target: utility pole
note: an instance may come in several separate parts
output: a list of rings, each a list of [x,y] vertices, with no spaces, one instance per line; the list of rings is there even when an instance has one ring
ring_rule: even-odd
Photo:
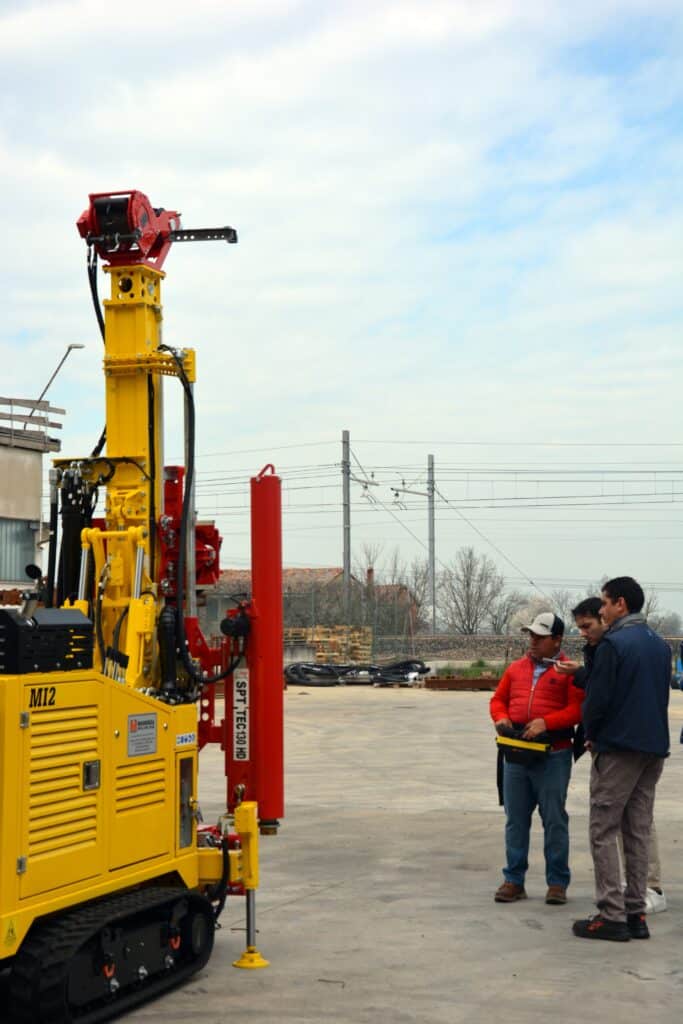
[[[345,429],[342,433],[342,471],[343,493],[343,564],[344,614],[347,626],[351,626],[351,537],[350,514],[350,484],[352,480],[362,486],[364,497],[374,503],[369,487],[379,487],[378,481],[374,480],[374,471],[368,478],[361,466],[362,477],[351,471],[350,433]]]
[[[418,491],[406,486],[403,479],[401,487],[391,487],[396,503],[401,505],[399,495],[406,494],[428,497],[428,554],[429,592],[432,611],[432,633],[436,634],[436,571],[435,566],[436,562],[435,551],[435,492],[434,457],[431,453],[428,457],[427,474],[427,492]]]
[[[350,626],[351,586],[351,533],[350,510],[350,481],[351,477],[350,454],[350,435],[348,430],[342,430],[342,473],[343,495],[343,600],[345,624]]]
[[[436,586],[435,555],[435,490],[434,467],[434,456],[430,454],[428,460],[427,492],[428,496],[428,538],[429,560],[429,580],[432,611],[432,635],[436,634]]]

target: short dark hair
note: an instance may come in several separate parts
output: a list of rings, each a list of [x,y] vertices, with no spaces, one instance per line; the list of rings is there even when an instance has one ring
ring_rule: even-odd
[[[579,602],[572,610],[572,614],[575,620],[577,616],[591,617],[600,620],[600,615],[601,601],[600,597],[595,596],[586,598]]]
[[[641,611],[645,602],[645,596],[642,588],[634,578],[626,576],[615,578],[606,582],[602,586],[602,593],[607,595],[612,602],[616,602],[619,598],[623,598],[628,609],[629,613],[636,613]]]

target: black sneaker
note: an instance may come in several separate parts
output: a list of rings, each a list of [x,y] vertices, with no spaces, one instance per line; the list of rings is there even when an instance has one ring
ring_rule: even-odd
[[[572,930],[575,936],[591,939],[601,939],[610,941],[625,942],[630,940],[631,934],[626,923],[607,920],[599,914],[591,918],[575,921]]]
[[[646,915],[642,913],[627,914],[627,926],[631,938],[636,939],[648,939],[650,935],[649,929],[646,920]]]

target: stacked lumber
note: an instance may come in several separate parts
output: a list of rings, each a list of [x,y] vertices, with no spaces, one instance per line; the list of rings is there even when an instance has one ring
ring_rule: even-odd
[[[289,627],[284,629],[284,645],[306,645],[314,648],[316,661],[321,662],[333,661],[338,662],[348,661],[365,663],[370,661],[372,656],[372,627],[351,627],[339,626],[329,627],[318,626],[306,629]]]
[[[305,628],[293,627],[284,627],[283,634],[284,642],[285,646],[298,646],[305,645],[309,643],[308,637],[311,631]]]

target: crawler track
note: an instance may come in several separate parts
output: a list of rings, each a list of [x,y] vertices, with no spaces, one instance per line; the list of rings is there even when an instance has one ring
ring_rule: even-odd
[[[175,987],[204,966],[212,953],[215,923],[211,905],[202,895],[180,888],[149,888],[97,901],[53,917],[33,927],[12,965],[9,1000],[12,1024],[97,1024],[107,1021]]]

